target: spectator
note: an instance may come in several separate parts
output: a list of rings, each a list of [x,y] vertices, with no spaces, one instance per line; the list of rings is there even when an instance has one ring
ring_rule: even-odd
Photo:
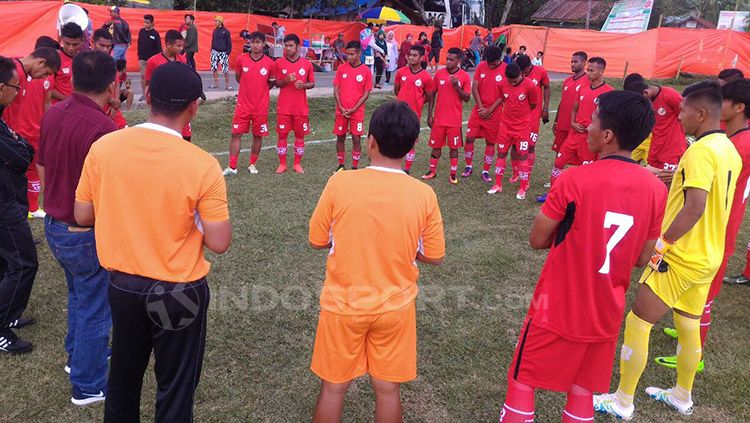
[[[373,33],[373,28],[374,24],[371,22],[369,22],[366,27],[361,30],[359,35],[360,39],[360,43],[362,48],[362,62],[367,65],[366,57],[373,57],[373,52],[371,46],[374,38]]]
[[[51,252],[65,272],[68,296],[68,328],[64,346],[69,357],[65,368],[70,374],[73,404],[81,406],[105,400],[109,333],[111,326],[111,315],[107,293],[110,275],[99,263],[93,225],[77,225],[74,215],[75,190],[79,180],[85,159],[91,147],[100,137],[117,129],[115,124],[103,110],[110,100],[116,75],[115,61],[107,54],[99,50],[78,54],[73,61],[73,92],[71,96],[50,108],[42,120],[38,166],[43,186],[46,214],[45,233]]]
[[[345,47],[346,43],[344,40],[344,33],[339,33],[337,38],[332,45],[334,57],[337,60],[338,64],[344,64],[347,60],[347,56]]]
[[[483,40],[485,45],[485,46],[489,46],[493,45],[494,41],[494,39],[491,28],[487,28],[487,33]]]
[[[505,49],[505,53],[503,57],[503,62],[506,64],[510,64],[513,62],[513,58],[511,54],[512,50],[509,46]]]
[[[436,24],[433,32],[430,45],[431,45],[431,50],[428,56],[428,64],[434,61],[434,64],[432,72],[436,71],[439,64],[440,58],[440,52],[444,45],[443,37],[443,31],[442,26]]]
[[[421,62],[421,66],[423,69],[427,69],[428,61],[428,57],[430,56],[431,48],[430,42],[425,32],[420,32],[418,39],[418,44],[421,44],[425,50],[425,54]]]
[[[512,57],[512,61],[515,62],[518,57],[521,56],[525,56],[526,54],[526,46],[522,45],[519,47],[519,51],[515,53]]]
[[[225,81],[226,90],[232,90],[229,80],[229,56],[232,50],[232,44],[231,35],[224,25],[223,17],[218,15],[214,18],[216,26],[213,32],[212,38],[211,55],[211,69],[213,73],[213,84],[208,88],[218,89],[219,84],[218,79],[218,68],[221,66]]]
[[[87,8],[82,8],[86,14],[88,18],[88,23],[86,27],[83,32],[84,34],[83,45],[82,43],[81,50],[82,52],[89,51],[93,48],[91,44],[94,31],[92,22],[89,16],[89,12]]]
[[[276,40],[276,44],[283,44],[283,38],[284,40],[286,30],[284,26],[280,26],[277,22],[273,22],[272,25],[273,30],[274,28],[274,36]]]
[[[376,35],[375,42],[377,49],[375,49],[375,60],[376,78],[376,82],[374,88],[381,89],[382,87],[380,83],[387,62],[388,50],[388,46],[387,42],[385,38],[385,34],[383,30],[379,30]]]
[[[535,66],[543,66],[543,57],[544,53],[542,51],[538,51],[540,52],[537,52],[536,57],[531,60],[532,65]]]
[[[128,23],[122,18],[120,16],[120,9],[116,6],[112,6],[110,10],[110,20],[105,23],[105,26],[109,27],[110,32],[113,36],[114,48],[114,60],[126,59],[126,52],[131,43],[131,36]]]
[[[397,70],[398,68],[399,50],[399,46],[396,40],[394,31],[389,31],[386,38],[387,46],[387,59],[388,59],[386,71],[386,85],[390,84],[391,74]]]
[[[194,21],[195,19],[193,14],[186,14],[184,17],[184,32],[183,36],[184,40],[184,50],[186,55],[187,63],[193,70],[196,70],[195,55],[199,50],[198,43],[198,32]]]
[[[38,265],[37,254],[28,220],[27,183],[26,172],[34,156],[34,149],[14,131],[10,129],[5,121],[0,117],[0,253],[0,353],[17,354],[29,352],[33,347],[31,343],[18,337],[13,330],[15,320],[20,318],[28,302]],[[21,88],[16,65],[11,59],[0,56],[0,114],[20,94]]]
[[[399,50],[398,65],[397,67],[400,68],[407,66],[407,60],[408,54],[410,49],[413,44],[413,34],[407,34],[406,39],[402,42]]]
[[[474,56],[474,63],[477,67],[481,59],[480,58],[480,50],[482,46],[483,41],[480,35],[480,30],[475,30],[475,36],[471,39],[469,48],[473,52]]]
[[[218,162],[213,156],[192,144],[183,142],[179,131],[196,116],[199,98],[205,98],[200,77],[183,63],[165,63],[153,72],[147,96],[151,111],[147,123],[124,129],[105,136],[93,146],[86,160],[76,194],[75,217],[79,225],[95,226],[98,234],[97,250],[102,263],[112,272],[109,287],[113,326],[112,353],[104,418],[104,422],[136,422],[140,420],[140,397],[144,374],[153,351],[157,389],[154,422],[192,422],[195,391],[200,377],[206,338],[206,318],[209,300],[209,289],[206,277],[210,266],[204,257],[204,247],[221,254],[228,249],[231,237],[225,182]],[[154,212],[168,205],[173,212],[168,215]],[[138,163],[138,172],[133,173],[133,163]]]
[[[138,51],[139,71],[140,69],[142,93],[145,93],[145,70],[147,62],[151,57],[162,52],[161,38],[158,32],[154,27],[154,16],[151,14],[145,14],[144,19],[143,28],[140,29],[138,37],[138,43],[137,47]],[[143,101],[145,96],[141,95],[138,101]]]

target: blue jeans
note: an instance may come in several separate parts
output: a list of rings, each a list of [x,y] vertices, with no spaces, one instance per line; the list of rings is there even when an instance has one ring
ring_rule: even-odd
[[[479,51],[478,50],[474,50],[473,52],[475,57],[475,66],[476,68],[479,64],[481,60]]]
[[[120,60],[125,60],[126,58],[126,53],[128,46],[127,44],[115,44],[113,48],[114,55],[114,59],[115,61]]]
[[[76,232],[66,224],[55,220],[48,215],[45,219],[45,233],[51,252],[64,270],[68,291],[68,329],[65,341],[65,348],[69,355],[71,371],[70,378],[71,383],[84,392],[93,392],[106,391],[107,361],[109,334],[112,324],[111,312],[108,300],[109,272],[102,268],[98,260],[93,229],[88,231]]]

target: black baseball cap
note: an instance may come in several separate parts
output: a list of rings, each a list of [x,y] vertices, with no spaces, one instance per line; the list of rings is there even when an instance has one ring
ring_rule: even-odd
[[[151,99],[165,105],[185,106],[200,98],[205,101],[206,97],[202,89],[202,81],[199,75],[191,68],[187,65],[179,62],[171,62],[160,66],[155,70],[150,81],[149,88]]]

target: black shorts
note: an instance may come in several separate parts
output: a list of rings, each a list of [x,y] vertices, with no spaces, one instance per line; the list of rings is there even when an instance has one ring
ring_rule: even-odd
[[[434,57],[436,63],[440,62],[440,53],[441,49],[439,48],[432,48],[432,49],[429,54],[428,58],[428,62],[431,62]]]

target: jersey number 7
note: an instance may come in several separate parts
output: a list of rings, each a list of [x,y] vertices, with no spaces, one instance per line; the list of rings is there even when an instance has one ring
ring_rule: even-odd
[[[606,251],[605,260],[599,271],[600,274],[609,274],[610,270],[610,256],[612,251],[623,238],[633,225],[634,221],[633,217],[629,215],[607,211],[604,220],[604,228],[608,229],[613,226],[617,226],[617,228],[609,240],[606,246]]]

